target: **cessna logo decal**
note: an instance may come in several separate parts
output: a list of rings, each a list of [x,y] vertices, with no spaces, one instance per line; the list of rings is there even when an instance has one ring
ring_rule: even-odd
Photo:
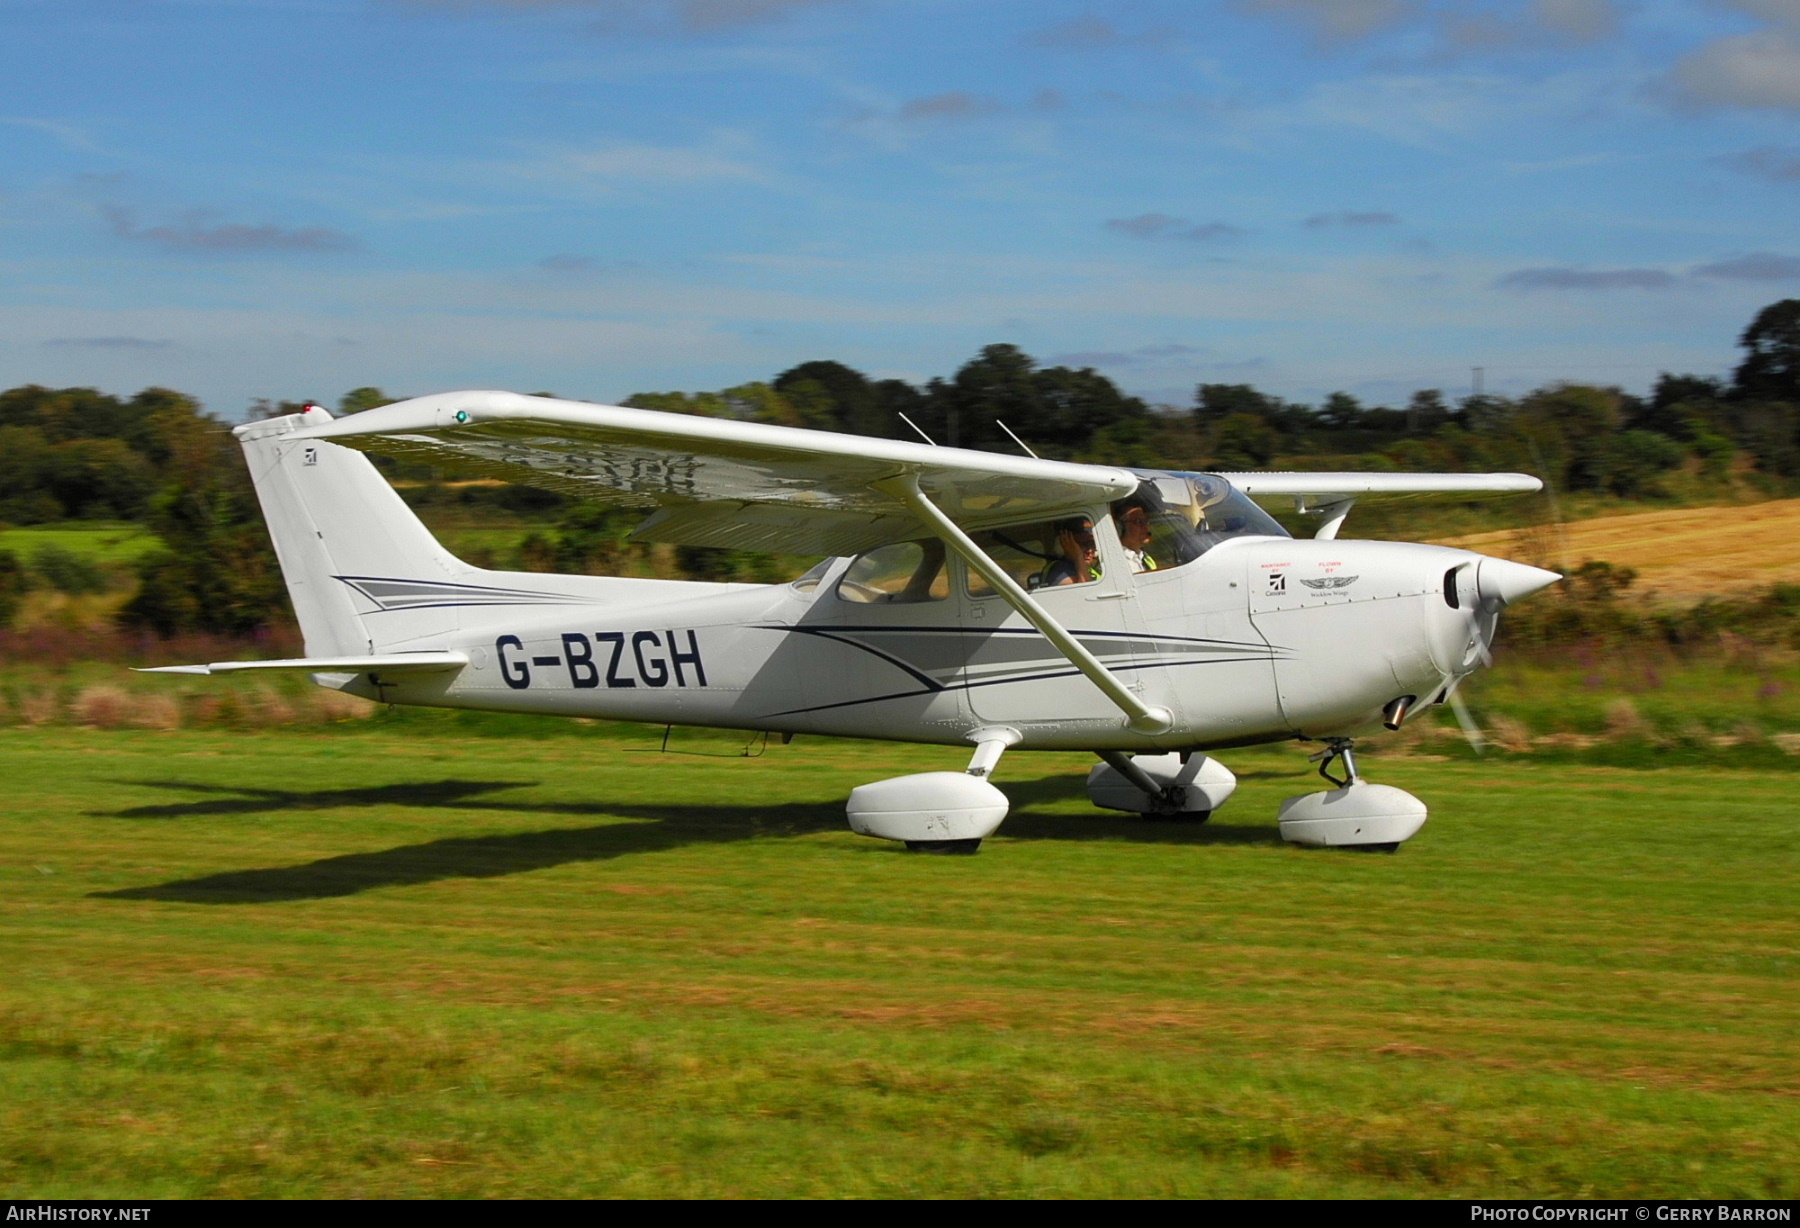
[[[1301,582],[1309,588],[1317,590],[1340,590],[1348,587],[1358,580],[1360,576],[1331,576],[1320,578],[1303,578]]]

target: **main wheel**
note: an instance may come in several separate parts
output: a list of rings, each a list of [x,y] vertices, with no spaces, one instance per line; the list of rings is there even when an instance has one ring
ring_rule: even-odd
[[[977,853],[983,841],[977,838],[954,840],[909,840],[905,842],[906,848],[913,852],[959,855],[971,855]]]

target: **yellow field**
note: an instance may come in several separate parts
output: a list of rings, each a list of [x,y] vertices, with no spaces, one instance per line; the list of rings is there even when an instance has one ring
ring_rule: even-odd
[[[1588,560],[1601,560],[1637,571],[1637,587],[1667,598],[1686,601],[1769,586],[1779,582],[1800,583],[1800,498],[1743,506],[1687,508],[1590,519],[1564,525],[1560,544],[1553,528],[1528,531],[1508,530],[1441,539],[1440,543],[1502,557],[1574,567]]]

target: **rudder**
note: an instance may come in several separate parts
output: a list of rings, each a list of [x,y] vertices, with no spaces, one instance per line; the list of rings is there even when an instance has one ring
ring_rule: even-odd
[[[369,653],[457,628],[453,608],[384,609],[369,602],[351,582],[377,580],[456,582],[475,571],[446,551],[381,475],[365,454],[320,440],[290,440],[292,431],[332,420],[327,411],[311,406],[304,413],[250,423],[236,428],[310,657]]]

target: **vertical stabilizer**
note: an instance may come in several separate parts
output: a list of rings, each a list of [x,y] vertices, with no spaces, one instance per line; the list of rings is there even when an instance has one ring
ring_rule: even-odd
[[[304,413],[246,424],[237,430],[310,657],[369,653],[456,629],[454,608],[383,609],[364,597],[352,581],[385,580],[455,582],[473,570],[445,550],[362,453],[318,440],[290,440],[292,431],[330,421],[328,412],[313,406]]]

